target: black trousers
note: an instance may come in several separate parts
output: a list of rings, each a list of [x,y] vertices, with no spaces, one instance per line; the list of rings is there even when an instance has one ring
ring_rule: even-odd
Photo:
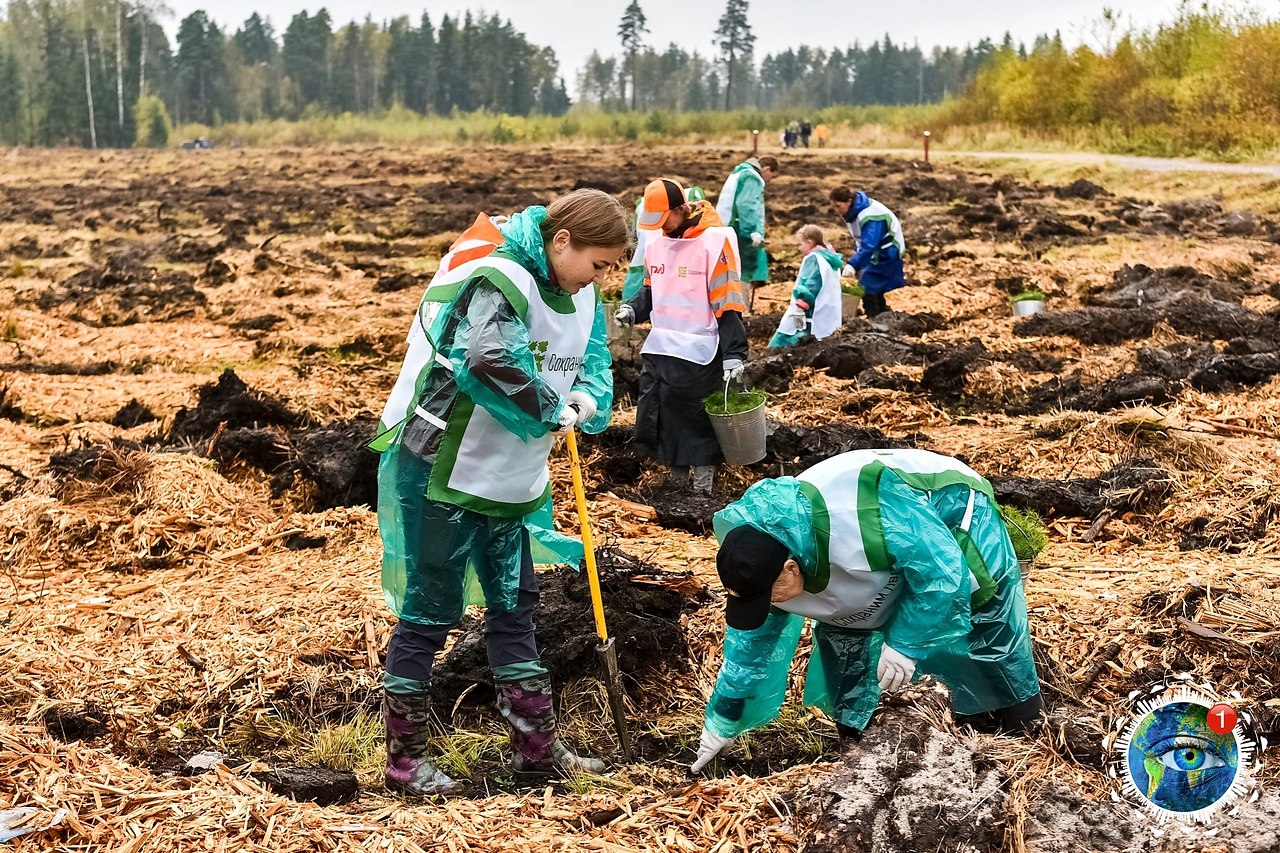
[[[884,294],[874,294],[866,293],[862,298],[862,305],[865,313],[868,318],[874,317],[890,310],[887,304],[886,299]]]

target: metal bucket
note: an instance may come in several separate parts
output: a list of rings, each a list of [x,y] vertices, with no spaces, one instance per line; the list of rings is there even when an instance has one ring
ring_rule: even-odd
[[[611,343],[628,336],[631,331],[630,327],[624,327],[617,323],[614,316],[623,303],[616,301],[604,301],[603,307],[606,324],[607,343]]]
[[[842,323],[847,322],[856,316],[861,302],[860,297],[848,294],[842,294]]]
[[[1047,304],[1042,300],[1019,300],[1012,304],[1013,315],[1018,317],[1027,316],[1043,312]]]
[[[763,400],[759,405],[747,411],[724,415],[707,413],[727,464],[734,465],[750,465],[764,458],[766,451],[766,434],[765,404]]]

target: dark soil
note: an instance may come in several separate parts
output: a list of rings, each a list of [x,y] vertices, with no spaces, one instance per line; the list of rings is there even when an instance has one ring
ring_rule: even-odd
[[[376,293],[382,293],[395,292],[414,287],[425,287],[425,282],[415,275],[408,273],[397,273],[380,277],[373,286],[372,290]]]
[[[1191,385],[1200,391],[1215,392],[1231,390],[1238,387],[1258,385],[1267,382],[1273,377],[1280,374],[1280,351],[1245,355],[1221,355],[1213,356],[1192,372],[1189,378]]]
[[[853,450],[885,448],[910,448],[916,446],[911,440],[890,438],[875,428],[863,428],[848,424],[833,424],[822,427],[812,427],[778,424],[768,439],[766,457],[752,469],[766,472],[766,476],[793,476],[820,462],[839,454]]]
[[[27,420],[27,415],[15,401],[16,399],[8,385],[0,386],[0,418],[16,422],[22,422]]]
[[[314,802],[322,806],[350,802],[359,795],[359,787],[354,773],[322,767],[279,766],[263,771],[257,771],[250,774],[273,792],[297,801]]]
[[[61,706],[55,706],[44,714],[43,721],[50,736],[64,743],[70,743],[80,741],[91,741],[106,736],[109,732],[108,723],[109,717],[105,712],[93,705],[89,705],[75,711]]]
[[[285,322],[285,318],[276,314],[264,314],[235,321],[230,324],[231,328],[241,331],[269,331],[281,323]]]
[[[656,510],[658,524],[669,529],[680,529],[696,534],[709,533],[712,529],[713,516],[735,497],[717,494],[707,495],[693,493],[687,483],[677,486],[664,485],[638,494],[639,498]]]
[[[1126,265],[1114,272],[1111,286],[1102,292],[1089,295],[1084,301],[1089,305],[1116,308],[1138,308],[1159,306],[1182,294],[1205,296],[1220,301],[1239,303],[1243,296],[1258,289],[1251,285],[1247,286],[1238,281],[1226,281],[1211,277],[1187,266],[1155,269],[1140,264],[1135,266]]]
[[[1129,372],[1099,385],[1086,385],[1079,377],[1055,378],[1029,391],[1024,401],[999,407],[1011,415],[1032,415],[1060,409],[1101,412],[1131,405],[1159,405],[1169,402],[1175,394],[1175,388],[1166,377]]]
[[[281,403],[249,388],[229,367],[221,375],[216,383],[199,388],[197,405],[193,408],[181,408],[175,416],[168,438],[173,441],[186,441],[210,438],[222,425],[229,430],[274,426],[298,428],[306,421],[302,416],[292,413]]]
[[[110,422],[113,425],[123,429],[127,429],[158,420],[157,416],[146,406],[141,403],[136,399],[131,399],[129,403],[122,407],[112,418]]]
[[[220,462],[242,462],[272,475],[272,490],[278,497],[301,477],[310,482],[308,508],[314,510],[357,505],[376,506],[377,455],[364,446],[376,432],[376,419],[368,415],[323,425],[310,425],[305,418],[290,411],[282,402],[251,389],[228,368],[216,383],[200,387],[196,407],[179,409],[167,438],[171,443],[208,442],[203,449]]]
[[[298,457],[300,470],[314,485],[313,503],[316,511],[339,506],[365,505],[376,508],[378,455],[364,446],[376,434],[377,420],[371,417],[358,417],[353,419],[308,429],[294,435],[293,446]]]
[[[1005,792],[1003,776],[977,753],[971,743],[951,731],[932,728],[923,709],[890,700],[865,731],[860,743],[847,751],[834,774],[811,786],[796,810],[811,827],[806,849],[818,853],[872,853],[884,850],[996,853],[1002,849]],[[911,689],[912,699],[946,718],[947,698],[929,689]]]
[[[1043,517],[1095,517],[1105,509],[1117,514],[1130,511],[1145,512],[1158,505],[1173,487],[1170,475],[1151,460],[1136,459],[1118,465],[1096,478],[1076,478],[1060,480],[996,476],[990,477],[998,502],[1036,511]]]
[[[616,549],[606,548],[599,552],[599,573],[607,627],[615,645],[625,690],[636,692],[641,675],[668,667],[687,668],[688,651],[680,616],[709,600],[705,591],[689,597],[671,588],[673,572],[660,570]],[[586,572],[561,567],[539,574],[540,598],[534,615],[541,659],[557,686],[599,670],[596,633]],[[482,620],[470,618],[463,623],[462,635],[433,670],[433,697],[447,710],[469,686],[479,685],[466,696],[469,703],[490,702],[494,696],[486,654]],[[663,585],[645,582],[649,578],[663,578]]]
[[[1179,334],[1203,340],[1225,340],[1241,337],[1272,339],[1280,332],[1274,319],[1235,304],[1192,293],[1180,292],[1153,307],[1133,308],[1088,307],[1072,310],[1037,314],[1014,323],[1014,332],[1021,336],[1065,335],[1090,344],[1113,345],[1148,336],[1158,322],[1164,321]]]
[[[1059,187],[1054,190],[1054,194],[1059,198],[1092,200],[1100,196],[1110,196],[1111,194],[1104,188],[1085,179],[1081,178],[1066,187]]]
[[[190,316],[207,304],[206,296],[195,287],[195,277],[180,270],[158,271],[141,263],[142,252],[131,249],[122,249],[108,254],[104,268],[87,268],[65,279],[54,287],[39,294],[35,302],[41,310],[53,312],[92,326],[117,326],[169,320]]]

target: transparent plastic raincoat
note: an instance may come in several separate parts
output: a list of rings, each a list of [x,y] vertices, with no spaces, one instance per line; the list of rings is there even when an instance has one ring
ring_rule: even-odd
[[[923,478],[895,471],[890,456],[869,480],[871,491],[860,491],[858,508],[831,508],[830,512],[857,511],[865,530],[878,528],[891,571],[900,574],[907,585],[886,622],[875,630],[850,630],[816,621],[804,695],[804,704],[819,707],[840,724],[863,729],[881,698],[876,676],[881,646],[886,643],[917,662],[916,675],[929,673],[949,687],[956,713],[975,714],[1011,706],[1037,695],[1041,686],[1034,666],[1020,569],[987,482]],[[733,737],[774,720],[784,700],[790,667],[806,618],[774,606],[762,627],[748,632],[726,627],[724,663],[706,710],[706,728],[723,737]],[[782,541],[800,565],[807,593],[820,591],[831,526],[827,508],[810,485],[789,476],[760,482],[714,517],[718,541],[737,525],[749,525]]]
[[[528,527],[535,562],[578,562],[582,554],[581,542],[554,532],[548,491],[523,504],[489,505],[439,497],[438,464],[456,449],[441,424],[478,409],[508,434],[529,445],[529,453],[548,453],[549,435],[567,404],[566,393],[554,388],[540,372],[545,354],[532,345],[528,324],[529,300],[500,270],[512,262],[532,276],[539,297],[556,316],[572,316],[590,304],[594,314],[579,321],[590,331],[570,390],[588,392],[599,406],[595,416],[581,425],[586,432],[599,433],[610,423],[613,389],[603,310],[597,293],[572,297],[552,284],[539,227],[546,214],[544,207],[530,207],[501,225],[502,248],[432,280],[417,314],[431,346],[421,364],[406,418],[391,430],[379,466],[379,524],[384,545],[383,586],[388,605],[401,618],[428,625],[454,624],[469,603],[510,611],[515,606],[520,576],[523,528]],[[494,470],[497,481],[510,473]]]

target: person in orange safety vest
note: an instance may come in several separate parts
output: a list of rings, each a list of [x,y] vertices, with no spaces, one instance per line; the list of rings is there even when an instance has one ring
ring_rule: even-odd
[[[655,232],[645,247],[646,278],[641,292],[617,311],[614,318],[623,326],[649,321],[652,329],[642,349],[642,370],[635,428],[635,440],[668,467],[675,484],[683,483],[692,471],[693,491],[710,494],[716,465],[723,457],[702,400],[742,374],[749,346],[741,316],[744,309],[737,235],[723,224],[714,207],[706,201],[688,202],[680,182],[663,177],[646,186],[637,227]]]

